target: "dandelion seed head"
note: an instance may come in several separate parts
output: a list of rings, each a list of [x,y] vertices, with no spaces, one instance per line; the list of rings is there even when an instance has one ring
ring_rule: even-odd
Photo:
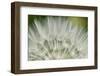
[[[73,24],[70,19],[69,21],[68,18],[64,17],[58,17],[48,16],[43,20],[34,19],[33,24],[32,23],[30,27],[29,25],[28,39],[29,43],[28,48],[29,56],[29,60],[47,60],[64,59],[70,59],[85,58],[87,57],[87,53],[88,47],[87,48],[88,41],[87,36],[88,38],[87,31],[85,31],[83,27],[79,27],[77,24]]]

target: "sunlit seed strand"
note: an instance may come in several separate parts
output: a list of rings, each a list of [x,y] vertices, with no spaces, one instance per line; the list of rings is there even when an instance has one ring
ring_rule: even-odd
[[[42,30],[42,27],[40,22],[36,20],[34,21],[37,28],[37,30],[42,38],[45,38],[45,36]]]
[[[61,36],[65,35],[63,34],[67,32],[66,29],[68,26],[69,21],[68,23],[67,19],[64,26],[63,24],[62,33],[61,31],[60,36]],[[63,22],[64,24],[64,21]]]
[[[48,51],[48,49],[43,45],[45,44],[41,44],[41,45],[44,49],[47,53]]]
[[[30,55],[32,58],[39,59],[43,60],[43,57],[37,54],[32,52],[31,54],[30,52]]]
[[[36,40],[34,33],[35,32],[33,32],[31,27],[29,27],[29,35],[28,33],[29,39],[33,41],[34,38]]]
[[[45,54],[48,52],[44,51],[40,52],[41,51],[37,52],[34,52],[34,54],[40,57],[42,57],[42,59],[45,59]]]
[[[47,20],[47,24],[49,29],[49,37],[51,34],[50,23],[49,25],[50,22],[48,21],[50,21],[48,16]]]
[[[53,21],[52,23],[53,19],[50,17],[48,17],[48,23],[49,27],[50,31],[49,29],[49,34],[52,35],[53,33]]]

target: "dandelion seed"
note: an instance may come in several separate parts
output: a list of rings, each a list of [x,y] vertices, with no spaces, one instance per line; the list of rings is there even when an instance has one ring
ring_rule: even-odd
[[[46,18],[42,20],[36,19],[35,18],[33,22],[30,27],[29,25],[28,38],[29,45],[28,49],[29,55],[29,60],[47,60],[64,59],[72,59],[85,58],[87,57],[88,45],[88,36],[87,32],[83,27],[79,27],[77,24],[73,24],[67,17],[59,17],[47,16]]]

